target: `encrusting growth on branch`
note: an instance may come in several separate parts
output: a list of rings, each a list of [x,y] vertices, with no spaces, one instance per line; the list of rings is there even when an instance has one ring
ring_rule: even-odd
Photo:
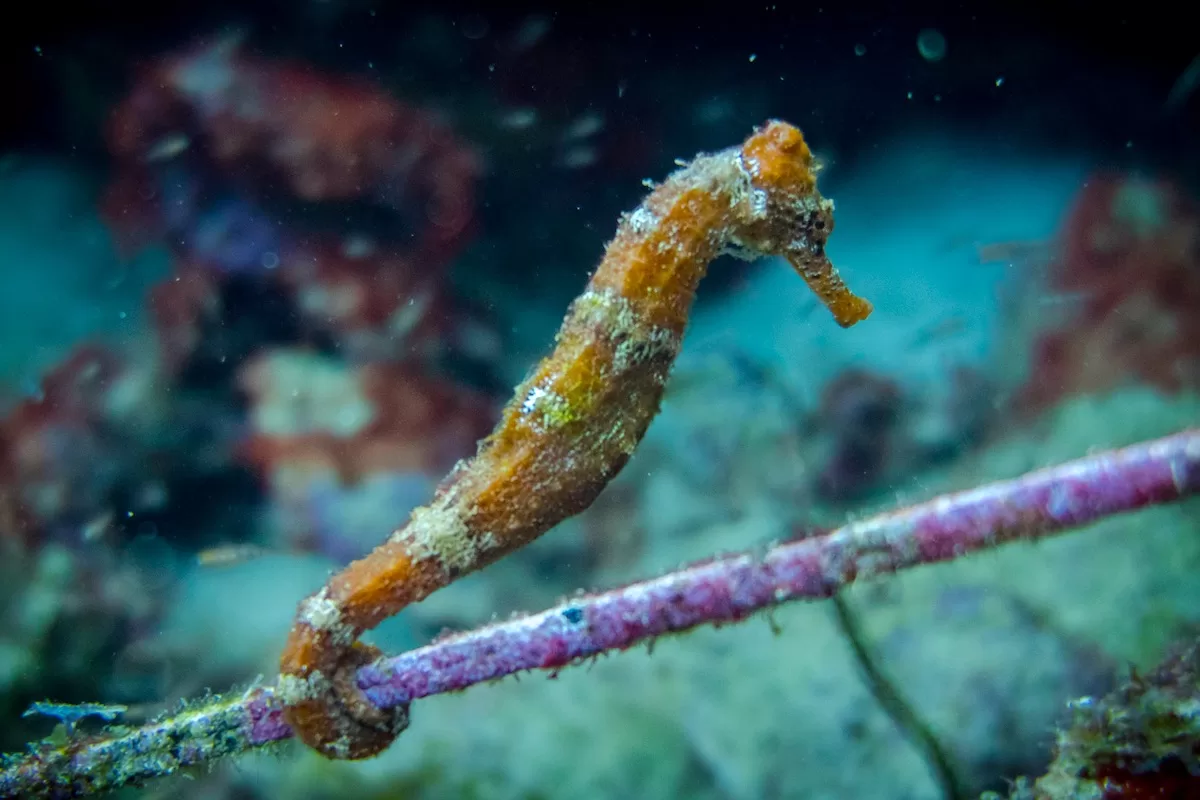
[[[408,724],[407,705],[384,712],[368,701],[356,684],[357,669],[379,657],[378,650],[357,641],[362,633],[456,579],[524,546],[559,522],[586,509],[627,462],[659,408],[665,383],[677,355],[698,282],[712,260],[727,249],[786,258],[844,328],[866,318],[872,305],[848,291],[824,252],[833,225],[832,204],[816,190],[813,157],[799,130],[783,122],[770,122],[738,147],[698,157],[659,185],[633,213],[626,214],[583,294],[574,301],[557,336],[555,348],[517,389],[494,432],[480,443],[476,456],[457,465],[438,488],[433,500],[366,557],[349,565],[301,605],[281,659],[279,689],[288,723],[303,741],[330,759],[367,758],[385,749]]]

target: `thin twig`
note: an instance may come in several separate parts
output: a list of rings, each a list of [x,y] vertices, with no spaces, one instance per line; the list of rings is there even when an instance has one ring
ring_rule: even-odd
[[[700,563],[654,579],[570,601],[542,613],[487,626],[360,668],[356,681],[370,700],[382,709],[531,669],[558,669],[606,651],[626,649],[641,642],[708,623],[736,621],[777,604],[801,598],[826,598],[855,580],[927,563],[943,561],[1019,539],[1034,540],[1087,524],[1103,517],[1200,494],[1200,430],[1188,430],[1154,441],[1090,455],[1079,460],[847,524],[826,535],[779,544],[762,553],[734,555]],[[113,728],[95,737],[75,738],[66,745],[37,744],[0,767],[0,798],[73,798],[172,774],[182,768],[247,751],[291,736],[271,687],[255,687],[241,694],[209,699],[168,718],[134,729]]]
[[[887,675],[866,641],[857,618],[844,595],[840,593],[831,598],[838,624],[850,647],[870,692],[904,737],[910,741],[933,770],[941,787],[943,800],[966,800],[968,794],[963,781],[953,760],[932,729]]]

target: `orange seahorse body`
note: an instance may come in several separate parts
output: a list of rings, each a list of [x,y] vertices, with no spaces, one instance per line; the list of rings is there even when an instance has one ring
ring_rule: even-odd
[[[696,289],[710,262],[728,248],[787,258],[844,328],[866,318],[872,306],[846,289],[823,249],[833,226],[832,203],[817,193],[812,154],[796,127],[772,121],[736,148],[698,157],[659,185],[635,211],[624,216],[585,292],[574,301],[557,336],[555,349],[517,389],[494,432],[481,442],[476,456],[457,465],[440,485],[433,500],[366,557],[351,564],[302,603],[281,659],[279,693],[287,705],[286,718],[300,738],[329,758],[357,759],[380,753],[408,724],[407,708],[381,712],[363,697],[353,681],[358,667],[379,656],[377,650],[358,641],[360,634],[453,580],[527,544],[559,522],[585,509],[627,462],[659,408],[664,386],[680,345]]]

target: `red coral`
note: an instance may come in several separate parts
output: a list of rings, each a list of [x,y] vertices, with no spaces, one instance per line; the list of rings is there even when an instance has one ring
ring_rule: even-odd
[[[291,249],[283,253],[277,272],[278,279],[285,286],[300,317],[308,328],[332,332],[351,359],[357,361],[381,360],[425,353],[436,348],[446,335],[447,315],[433,312],[446,309],[441,276],[424,269],[409,258],[397,252],[379,252],[372,243],[351,241],[335,246],[330,242],[320,242],[308,247]]]
[[[1200,778],[1189,771],[1183,761],[1176,759],[1151,771],[1138,772],[1130,769],[1113,766],[1100,770],[1096,777],[1097,783],[1104,787],[1103,800],[1184,800],[1200,796]]]
[[[45,377],[39,395],[21,402],[0,424],[0,535],[27,541],[57,523],[80,523],[98,510],[111,473],[115,468],[111,442],[105,439],[106,426],[113,412],[112,393],[124,368],[114,354],[97,347],[81,347]]]
[[[492,404],[480,397],[397,364],[375,364],[353,367],[307,352],[277,350],[254,357],[240,372],[240,384],[251,400],[252,434],[242,450],[244,459],[266,473],[280,466],[311,465],[331,469],[350,483],[363,475],[376,472],[416,472],[437,476],[468,451],[495,421]]]
[[[1049,329],[1035,345],[1034,374],[1022,394],[1020,406],[1028,410],[1047,407],[1068,394],[1108,390],[1126,381],[1137,380],[1171,392],[1200,385],[1200,242],[1200,212],[1179,188],[1166,181],[1153,181],[1118,175],[1103,175],[1089,180],[1069,211],[1060,234],[1059,257],[1052,262],[1049,290],[1068,300],[1075,310],[1069,322]]]
[[[474,209],[473,186],[480,167],[476,155],[428,112],[408,107],[366,81],[329,77],[302,64],[257,58],[244,52],[237,41],[228,39],[172,55],[147,66],[129,97],[114,110],[109,129],[110,148],[127,171],[110,194],[107,210],[115,225],[127,231],[129,218],[140,219],[133,198],[150,196],[146,164],[168,159],[194,146],[203,147],[205,157],[223,176],[242,186],[285,186],[290,194],[304,200],[343,200],[366,198],[391,205],[417,204],[422,214],[416,249],[427,257],[446,258],[462,245]]]
[[[373,539],[410,508],[428,499],[437,477],[468,452],[495,420],[492,405],[478,396],[396,364],[374,364],[356,367],[301,350],[275,350],[255,356],[240,372],[240,385],[250,399],[250,434],[239,455],[263,477],[271,497],[274,537],[288,548],[313,549],[344,562],[361,556],[370,548],[362,534]]]
[[[219,314],[220,308],[219,286],[215,276],[208,270],[189,263],[182,263],[177,268],[175,274],[152,287],[149,298],[149,308],[156,327],[160,344],[160,356],[169,374],[175,374],[200,343],[203,319]]]
[[[204,342],[205,332],[237,309],[225,308],[222,294],[232,274],[241,274],[281,291],[293,308],[285,316],[299,322],[298,334],[306,341],[330,337],[355,362],[432,354],[453,337],[456,320],[446,312],[443,290],[445,266],[467,240],[474,204],[474,184],[479,168],[476,154],[428,112],[406,106],[366,81],[328,76],[301,64],[254,57],[234,39],[228,39],[169,55],[146,66],[130,94],[113,112],[108,139],[120,169],[104,203],[105,213],[126,248],[164,238],[177,259],[177,273],[154,290],[150,301],[168,368],[176,373]],[[363,201],[389,212],[388,230],[408,230],[398,241],[379,243],[364,235],[341,235],[305,229],[292,213],[295,203]]]

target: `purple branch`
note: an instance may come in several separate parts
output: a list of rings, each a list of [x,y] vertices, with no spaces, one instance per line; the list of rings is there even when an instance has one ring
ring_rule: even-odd
[[[380,662],[359,671],[358,684],[375,704],[387,707],[531,669],[557,669],[605,651],[624,649],[664,634],[687,630],[700,624],[735,621],[788,600],[827,597],[857,579],[949,559],[1018,539],[1033,540],[1080,526],[1109,515],[1176,500],[1200,492],[1200,430],[1189,430],[1155,441],[1092,455],[1072,462],[845,525],[825,535],[779,544],[761,553],[728,556],[687,567],[655,579],[577,599],[535,615],[483,627]],[[237,697],[218,698],[173,717],[127,732],[108,732],[95,739],[77,739],[65,747],[41,746],[0,767],[0,797],[74,797],[172,773],[178,769],[290,737],[270,688],[259,688]]]

